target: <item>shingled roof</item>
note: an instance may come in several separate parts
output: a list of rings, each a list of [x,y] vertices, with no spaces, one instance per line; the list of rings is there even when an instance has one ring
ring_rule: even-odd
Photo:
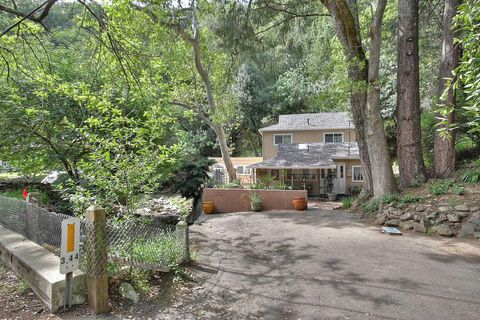
[[[262,128],[259,130],[260,132],[269,131],[290,131],[309,130],[332,129],[354,129],[354,125],[352,121],[351,116],[348,112],[328,112],[324,113],[318,113],[296,114],[280,115],[279,120],[277,124]]]
[[[310,143],[306,144],[282,144],[278,145],[278,153],[276,157],[248,166],[251,168],[274,169],[308,169],[331,168],[335,167],[333,160],[336,159],[359,159],[359,151],[357,143]]]

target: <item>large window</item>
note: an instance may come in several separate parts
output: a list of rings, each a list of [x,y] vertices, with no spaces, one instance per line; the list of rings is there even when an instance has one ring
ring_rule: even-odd
[[[316,169],[294,169],[292,170],[288,170],[287,173],[287,180],[302,181],[304,180],[309,181],[316,181],[317,179],[317,173]]]
[[[274,145],[283,144],[291,144],[292,142],[292,134],[274,134]]]
[[[360,166],[352,166],[352,181],[355,182],[363,182],[363,176],[362,167]]]
[[[237,166],[236,169],[236,174],[239,175],[249,175],[251,172],[250,168],[246,166],[242,165],[243,166]]]
[[[343,133],[325,133],[324,136],[324,142],[327,143],[342,143],[344,142],[344,138]]]

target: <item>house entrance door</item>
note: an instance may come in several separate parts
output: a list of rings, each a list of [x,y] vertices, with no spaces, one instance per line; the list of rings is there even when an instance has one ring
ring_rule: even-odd
[[[333,182],[334,184],[333,192],[337,194],[346,194],[346,170],[345,163],[336,163],[336,177]]]

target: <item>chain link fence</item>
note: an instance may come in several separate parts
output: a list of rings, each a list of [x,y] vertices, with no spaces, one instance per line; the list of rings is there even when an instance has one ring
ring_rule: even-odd
[[[178,240],[183,238],[177,232],[169,232],[147,224],[142,220],[128,219],[121,221],[108,219],[106,224],[101,225],[82,220],[81,227],[81,270],[91,276],[96,277],[115,273],[123,267],[130,267],[145,270],[167,271],[184,257],[184,249],[189,246]],[[34,242],[55,254],[59,256],[61,240],[61,222],[70,216],[52,212],[21,200],[0,196],[0,224]],[[108,254],[108,260],[102,253],[106,250]]]

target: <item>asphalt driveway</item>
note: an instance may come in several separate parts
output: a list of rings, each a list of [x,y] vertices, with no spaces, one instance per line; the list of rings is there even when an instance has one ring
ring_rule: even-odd
[[[366,225],[351,214],[334,211],[291,212],[243,213],[203,216],[203,224],[192,226],[192,237],[197,249],[197,268],[205,277],[203,285],[196,289],[194,300],[183,314],[183,318],[202,319],[470,319],[480,319],[480,251],[477,243],[407,234],[402,236],[390,236],[380,233],[377,227]]]

